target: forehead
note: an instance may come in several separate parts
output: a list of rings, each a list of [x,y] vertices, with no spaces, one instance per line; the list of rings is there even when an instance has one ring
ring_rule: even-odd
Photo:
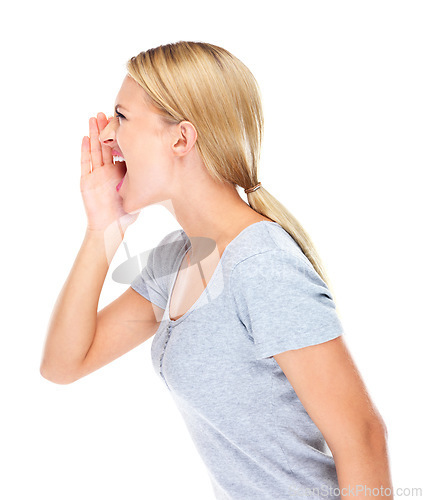
[[[131,77],[128,74],[124,79],[120,89],[116,97],[115,102],[115,106],[120,105],[127,110],[134,110],[133,108],[135,107],[139,109],[148,107],[147,95],[143,88]]]

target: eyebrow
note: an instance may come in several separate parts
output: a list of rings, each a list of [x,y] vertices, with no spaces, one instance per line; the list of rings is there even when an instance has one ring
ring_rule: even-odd
[[[123,106],[119,104],[118,103],[115,107],[115,110],[116,112],[118,107],[125,110],[125,111],[129,111],[128,109]]]

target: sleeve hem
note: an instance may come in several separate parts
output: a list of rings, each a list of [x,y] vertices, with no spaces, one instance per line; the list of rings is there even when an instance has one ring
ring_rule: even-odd
[[[132,284],[131,283],[131,288],[141,295],[146,299],[160,308],[164,310],[166,308],[167,304],[167,303],[164,304],[158,300],[154,299],[151,298],[147,290],[143,289],[136,285]]]
[[[322,336],[317,339],[310,341],[310,338],[291,339],[287,342],[281,341],[276,341],[270,344],[255,344],[256,359],[258,360],[272,356],[289,350],[293,350],[316,345],[332,340],[344,334],[343,328],[339,328],[336,332],[328,335]],[[324,327],[333,326],[333,324],[329,324]]]

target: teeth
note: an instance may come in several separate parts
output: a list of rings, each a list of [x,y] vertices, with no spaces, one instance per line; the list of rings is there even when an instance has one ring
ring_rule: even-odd
[[[123,157],[119,156],[113,156],[113,160],[115,164],[117,162],[115,161],[124,162],[125,162],[125,159]]]

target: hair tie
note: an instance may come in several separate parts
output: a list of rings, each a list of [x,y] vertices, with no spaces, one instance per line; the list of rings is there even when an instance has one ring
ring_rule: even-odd
[[[245,193],[247,193],[247,194],[256,190],[260,188],[261,186],[261,182],[259,182],[256,186],[246,189],[244,189]]]

